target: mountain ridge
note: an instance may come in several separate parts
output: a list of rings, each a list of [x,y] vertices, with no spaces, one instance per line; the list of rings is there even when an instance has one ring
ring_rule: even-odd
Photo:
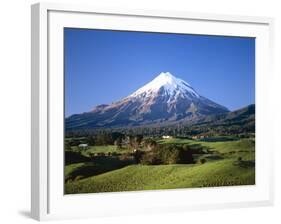
[[[137,126],[149,124],[170,122],[183,120],[188,121],[195,120],[202,116],[222,114],[229,112],[227,108],[212,101],[207,98],[202,96],[188,83],[181,79],[177,78],[168,72],[163,72],[145,85],[126,97],[110,104],[109,105],[105,104],[98,105],[89,112],[73,115],[67,118],[66,119],[66,129],[85,128],[118,127],[131,126]]]

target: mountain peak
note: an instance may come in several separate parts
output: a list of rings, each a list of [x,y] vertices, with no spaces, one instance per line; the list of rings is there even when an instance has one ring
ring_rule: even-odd
[[[169,79],[174,79],[177,77],[173,76],[170,72],[162,72],[156,77],[159,77]]]
[[[178,94],[179,95],[180,93],[184,94],[188,93],[193,96],[195,97],[199,97],[199,95],[191,86],[191,85],[181,79],[178,78],[174,76],[169,72],[162,72],[151,81],[142,87],[132,94],[129,96],[133,97],[137,97],[135,96],[146,94],[144,95],[151,94],[157,92],[161,89],[163,89],[167,94],[172,95]]]
[[[169,72],[161,72],[154,80],[158,82],[165,83],[175,83],[177,82],[177,78],[174,76]]]
[[[161,72],[152,80],[136,91],[132,94],[109,105],[102,105],[96,106],[90,113],[84,113],[69,117],[66,122],[67,129],[84,128],[119,127],[126,127],[157,124],[158,125],[169,124],[180,121],[185,122],[192,122],[207,115],[215,115],[229,112],[228,109],[200,95],[194,90],[192,86],[187,83],[183,80],[173,75],[169,72]]]

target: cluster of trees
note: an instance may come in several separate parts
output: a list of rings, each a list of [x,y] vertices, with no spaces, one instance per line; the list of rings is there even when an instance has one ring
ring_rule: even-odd
[[[249,135],[253,135],[255,132],[255,122],[244,122],[240,121],[238,122],[232,122],[220,124],[211,124],[205,123],[194,125],[186,125],[180,124],[168,126],[152,126],[148,126],[125,128],[115,128],[84,130],[71,131],[67,131],[66,137],[80,137],[85,136],[89,138],[89,143],[92,145],[100,145],[113,144],[117,139],[117,143],[124,139],[125,136],[136,136],[138,135],[146,137],[154,137],[152,138],[160,137],[164,135],[169,135],[180,138],[188,138],[193,136],[202,135],[214,136],[223,135],[232,135],[249,137]]]
[[[83,137],[76,136],[68,139],[69,140],[66,139],[65,144],[65,148],[70,150],[71,146],[77,146],[82,143],[86,143],[91,146],[106,145],[116,145],[120,150],[125,144],[125,146],[133,149],[137,149],[142,143],[146,145],[146,146],[150,144],[151,144],[152,139],[145,139],[144,141],[144,136],[139,134],[137,135],[126,135],[120,132],[112,132],[102,131],[93,134],[89,134]]]
[[[86,133],[83,135],[81,135],[81,132],[75,134],[71,133],[71,135],[66,135],[66,139],[65,142],[70,146],[77,146],[80,144],[85,143],[92,146],[99,145],[109,145],[118,144],[118,141],[123,141],[121,140],[125,138],[125,135],[119,132],[113,132],[103,131],[99,131],[101,132],[93,133]]]
[[[87,141],[89,145],[113,145],[115,142],[116,141],[123,139],[125,136],[125,135],[119,132],[109,132],[103,131],[92,135],[88,135],[87,137]]]
[[[157,145],[150,150],[148,151],[143,151],[137,150],[135,153],[135,158],[136,162],[145,165],[176,164],[187,164],[194,163],[193,154],[191,150],[189,149],[187,145],[182,145],[167,144],[163,145]]]
[[[108,133],[104,132],[99,134],[82,138],[75,138],[65,142],[65,144],[67,163],[75,161],[79,161],[84,160],[80,150],[71,150],[71,146],[74,144],[78,144],[87,142],[89,144],[115,144],[119,148],[125,147],[132,149],[130,153],[115,153],[113,156],[113,152],[107,155],[117,157],[122,155],[124,157],[133,157],[136,163],[147,165],[174,164],[181,163],[185,164],[190,163],[194,163],[193,154],[204,153],[201,148],[192,147],[187,145],[165,144],[158,144],[154,138],[146,138],[142,135],[137,135],[133,136],[131,135],[127,136],[121,133]],[[106,156],[104,154],[97,156]]]
[[[133,136],[131,135],[127,135],[129,136],[125,136],[122,140],[121,138],[121,144],[119,145],[120,146],[116,145],[121,148],[123,145],[127,145],[125,146],[128,147],[132,149],[136,149],[139,148],[143,140],[143,135],[137,135]]]

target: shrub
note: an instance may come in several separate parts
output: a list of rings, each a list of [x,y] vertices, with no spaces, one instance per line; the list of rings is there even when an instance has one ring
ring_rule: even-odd
[[[153,151],[149,152],[148,152],[143,156],[142,161],[145,161],[146,163],[155,164],[183,164],[194,163],[193,159],[192,152],[182,146],[174,145],[158,145]]]
[[[123,138],[119,137],[114,141],[114,145],[118,146],[117,147],[117,149],[122,149],[122,139]]]
[[[104,157],[105,155],[106,154],[102,152],[98,152],[97,155],[98,156]]]
[[[133,153],[136,163],[140,163],[145,165],[149,165],[170,164],[187,164],[194,163],[194,162],[191,150],[186,149],[182,146],[176,145],[170,145],[166,144],[168,145],[157,145],[153,150],[147,151],[143,151],[137,150]]]
[[[148,138],[143,141],[144,143],[144,147],[150,150],[152,150],[157,146],[157,142],[153,139],[152,138]]]
[[[142,157],[143,157],[144,154],[145,153],[139,150],[136,150],[133,155],[136,162],[136,163],[140,163]]]
[[[175,163],[182,164],[186,164],[195,162],[193,160],[192,152],[188,149],[182,146],[176,145],[164,145],[158,148],[157,149],[157,153],[159,158],[162,162],[164,164],[177,164]]]
[[[74,181],[78,181],[84,178],[83,176],[79,175],[75,177],[74,180]]]
[[[159,155],[159,156],[161,160],[164,164],[175,164],[179,162],[180,160],[180,155],[179,157],[180,151],[175,147],[166,147],[162,148],[158,151]]]
[[[88,154],[90,158],[94,158],[95,157],[95,153],[91,152],[88,153]]]
[[[150,151],[151,152],[145,152],[140,159],[140,163],[144,165],[157,165],[161,164],[161,162],[159,158],[157,158],[157,156],[154,152]]]
[[[201,158],[199,161],[201,165],[202,164],[206,163],[206,159],[205,158]]]
[[[129,153],[125,153],[121,154],[118,158],[122,161],[132,160],[133,158],[133,156]]]

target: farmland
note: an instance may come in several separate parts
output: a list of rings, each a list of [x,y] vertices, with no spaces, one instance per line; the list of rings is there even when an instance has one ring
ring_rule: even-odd
[[[255,184],[255,142],[253,138],[231,139],[211,139],[198,140],[183,138],[171,138],[167,139],[157,138],[153,139],[156,143],[155,149],[151,149],[146,143],[145,137],[135,147],[113,145],[91,146],[85,149],[80,149],[76,146],[71,146],[67,148],[66,152],[80,154],[79,160],[74,156],[74,161],[69,160],[65,167],[65,194],[82,193],[106,192],[129,191],[183,188],[210,187],[241,185],[251,185]],[[192,160],[176,160],[170,159],[181,154],[173,153],[181,150],[190,152],[192,156]],[[188,154],[183,154],[185,159]],[[140,159],[136,156],[138,153]]]

